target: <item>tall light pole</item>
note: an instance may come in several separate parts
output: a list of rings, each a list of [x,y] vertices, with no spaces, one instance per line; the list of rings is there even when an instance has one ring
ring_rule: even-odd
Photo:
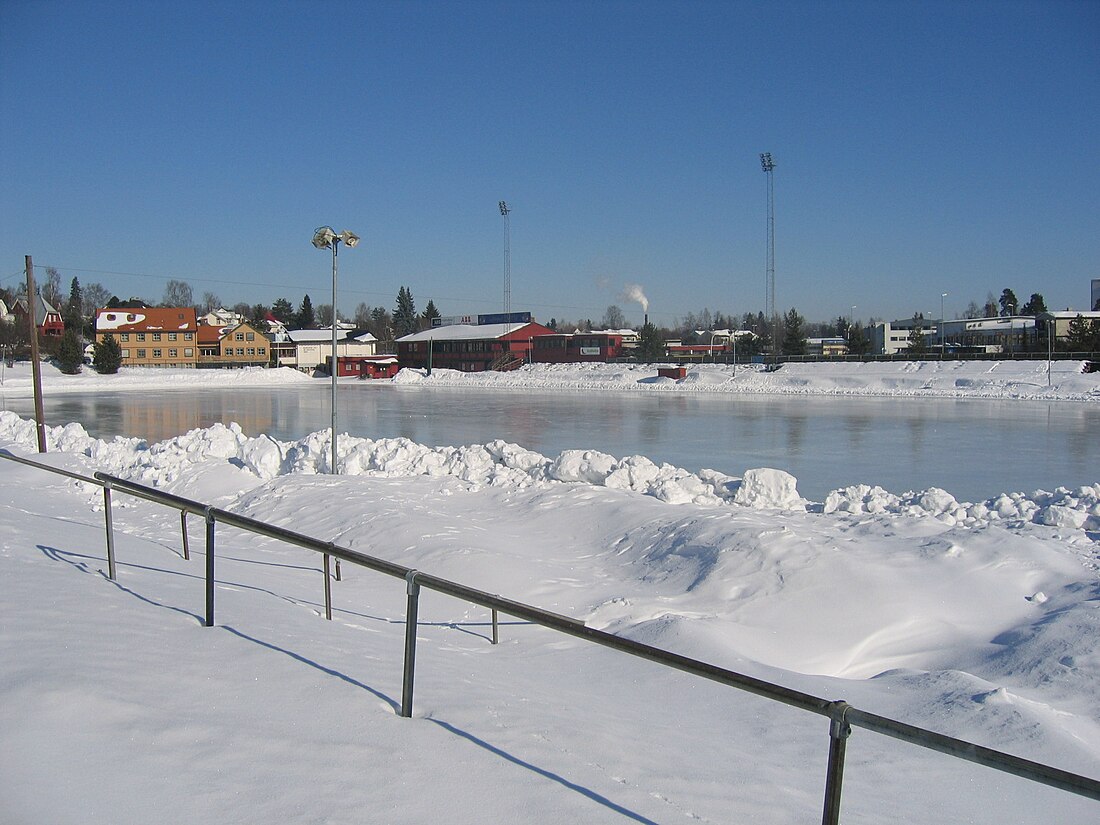
[[[945,341],[944,318],[944,300],[948,294],[946,291],[941,294],[941,309],[939,331],[941,338],[941,363],[945,353]]]
[[[770,152],[760,154],[762,168],[767,177],[767,246],[766,269],[766,298],[765,315],[772,324],[772,345],[773,353],[777,354],[778,320],[776,316],[775,295],[774,225],[774,194],[773,177],[774,163]]]
[[[850,356],[852,347],[853,337],[854,312],[858,305],[852,305],[850,311],[848,337],[848,353]]]
[[[505,201],[501,200],[498,205],[503,218],[504,228],[504,292],[503,311],[507,316],[511,311],[511,286],[510,263],[510,225],[509,216],[510,210]]]
[[[317,229],[312,240],[313,245],[319,249],[329,248],[332,252],[332,330],[330,371],[331,375],[331,474],[337,474],[337,377],[338,370],[337,347],[337,254],[338,246],[341,241],[349,248],[354,248],[361,239],[349,230],[338,234],[329,226],[324,226]]]

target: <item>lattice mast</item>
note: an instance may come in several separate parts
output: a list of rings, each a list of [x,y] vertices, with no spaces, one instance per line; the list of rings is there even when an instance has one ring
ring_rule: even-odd
[[[767,180],[767,234],[765,316],[772,324],[773,349],[778,339],[779,329],[775,293],[774,193],[773,171],[775,166],[770,152],[760,154],[761,165]]]

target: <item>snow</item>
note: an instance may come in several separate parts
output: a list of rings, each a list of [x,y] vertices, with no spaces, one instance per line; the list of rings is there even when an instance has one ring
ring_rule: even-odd
[[[217,529],[217,628],[203,628],[203,525],[190,519],[191,561],[182,560],[178,513],[115,493],[117,583],[107,579],[100,489],[0,459],[0,617],[0,822],[252,822],[803,822],[820,820],[828,721],[501,616],[501,645],[489,645],[488,611],[426,591],[421,597],[414,718],[399,719],[406,584],[346,564],[334,589],[334,621],[324,621],[321,560],[311,553],[223,526]],[[961,502],[937,487],[901,495],[865,485],[832,491],[822,503],[803,499],[789,473],[758,467],[736,477],[578,449],[547,457],[508,442],[434,448],[403,439],[340,438],[340,476],[329,475],[328,432],[287,443],[220,425],[159,442],[92,439],[79,423],[47,428],[48,454],[36,456],[34,423],[6,411],[0,414],[0,448],[81,474],[104,471],[582,620],[588,625],[1093,778],[1100,769],[1100,484]],[[1099,804],[856,729],[848,743],[842,821],[1100,822]],[[964,368],[837,365],[826,371],[693,369],[677,390],[912,394],[915,375],[928,392],[969,392],[1096,403],[1098,379],[1056,362],[1051,389],[1039,364],[983,363]],[[647,368],[534,368],[493,378],[403,371],[396,380],[668,391]],[[62,376],[46,370],[48,390],[141,389],[225,380],[208,372]],[[310,380],[290,370],[234,372],[233,381],[278,384]],[[25,378],[9,369],[3,390],[20,393]]]

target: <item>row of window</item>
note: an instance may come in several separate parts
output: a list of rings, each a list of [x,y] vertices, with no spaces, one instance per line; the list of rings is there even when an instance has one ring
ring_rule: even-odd
[[[148,350],[143,348],[135,349],[135,357],[140,360],[146,359]],[[163,349],[152,349],[152,359],[159,359],[163,357]],[[192,358],[194,355],[194,348],[184,348],[184,358]],[[168,350],[168,358],[178,358],[178,349],[173,348]],[[121,354],[123,359],[130,358],[130,350],[127,348],[121,348]]]
[[[139,332],[137,333],[119,333],[119,341],[122,343],[130,342],[132,334],[136,342],[145,342],[147,339],[147,335],[151,335],[151,341],[156,342],[160,342],[165,334],[169,342],[176,341],[179,334],[175,332],[163,333],[158,332],[150,333]],[[184,341],[192,341],[194,338],[194,333],[190,332],[182,333]]]
[[[223,357],[230,357],[234,355],[244,357],[266,357],[267,352],[265,347],[257,348],[253,347],[243,348],[226,347]],[[219,353],[216,348],[200,348],[200,355],[206,357],[218,357]],[[145,360],[149,351],[144,348],[139,348],[134,351],[137,360]],[[152,359],[159,359],[163,357],[163,349],[151,349]],[[179,350],[174,347],[167,350],[169,360],[177,358]],[[194,348],[185,348],[183,358],[194,358]],[[130,348],[122,348],[121,352],[124,359],[130,358]]]

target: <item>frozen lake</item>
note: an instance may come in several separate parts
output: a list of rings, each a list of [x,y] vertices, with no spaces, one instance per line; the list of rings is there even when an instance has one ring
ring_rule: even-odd
[[[804,396],[500,390],[405,386],[354,381],[340,384],[339,429],[354,435],[374,438],[402,436],[431,446],[481,443],[500,438],[552,457],[569,448],[593,448],[617,457],[639,454],[691,470],[710,468],[735,475],[754,467],[776,467],[796,475],[800,494],[820,502],[831,489],[858,483],[877,484],[896,494],[938,485],[962,500],[982,500],[1001,492],[1072,487],[1100,482],[1100,405],[1086,403]],[[163,391],[147,394],[125,392],[54,396],[46,401],[46,419],[52,425],[80,421],[91,434],[104,439],[124,434],[157,441],[216,423],[236,422],[250,435],[265,433],[289,441],[329,427],[329,383],[320,381],[304,386]],[[33,418],[33,402],[28,398],[4,398],[3,408]]]

